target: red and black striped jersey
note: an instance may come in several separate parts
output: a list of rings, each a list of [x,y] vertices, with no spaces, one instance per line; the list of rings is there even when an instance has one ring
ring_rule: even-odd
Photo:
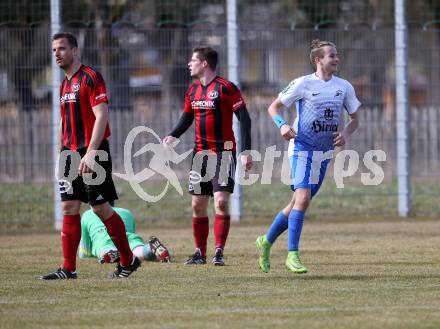
[[[70,79],[65,78],[62,82],[60,88],[60,107],[62,124],[63,140],[63,146],[69,149],[74,150],[88,147],[91,138],[95,120],[95,116],[92,109],[95,106],[102,103],[108,103],[105,82],[101,74],[90,67],[83,65],[78,70]],[[104,138],[111,136],[108,122],[104,134]]]
[[[191,84],[185,96],[184,112],[190,113],[194,114],[195,122],[195,151],[210,150],[216,152],[220,152],[224,150],[236,150],[236,145],[233,130],[233,112],[246,107],[240,91],[233,83],[221,77],[217,76],[207,85],[203,86],[199,80]]]

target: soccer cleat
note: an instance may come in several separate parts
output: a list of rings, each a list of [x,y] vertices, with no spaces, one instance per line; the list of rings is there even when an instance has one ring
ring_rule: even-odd
[[[133,261],[132,264],[126,267],[123,266],[118,263],[116,267],[114,272],[111,274],[110,278],[127,278],[135,271],[141,266],[141,262],[139,258],[135,256]]]
[[[298,274],[305,273],[308,271],[306,267],[302,264],[299,258],[299,252],[297,251],[289,251],[288,254],[285,264],[288,270]]]
[[[259,236],[256,241],[256,247],[259,253],[259,257],[258,262],[260,268],[262,272],[267,273],[269,272],[270,268],[270,259],[269,259],[271,247],[272,246],[268,240],[267,241],[266,236]]]
[[[110,263],[115,263],[119,262],[119,254],[117,250],[111,250],[104,252],[99,259],[99,263],[101,264]]]
[[[216,266],[223,266],[225,265],[223,253],[223,249],[221,248],[216,248],[215,254],[212,260],[212,263]]]
[[[57,271],[50,273],[40,277],[40,279],[45,280],[56,280],[73,279],[77,279],[77,275],[76,271],[74,271],[72,272],[62,268],[59,268]]]
[[[188,259],[185,263],[187,265],[199,265],[206,264],[206,257],[202,256],[201,253],[200,249],[197,248],[194,253],[195,254],[190,255]]]
[[[148,242],[149,245],[151,250],[154,254],[157,260],[163,262],[170,262],[170,257],[168,249],[163,245],[157,237],[153,236],[151,236]]]

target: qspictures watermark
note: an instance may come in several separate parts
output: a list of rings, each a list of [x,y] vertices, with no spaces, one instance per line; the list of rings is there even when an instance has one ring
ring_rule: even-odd
[[[334,151],[313,151],[310,157],[310,151],[300,151],[296,154],[298,159],[311,159],[310,166],[296,166],[295,172],[291,172],[292,149],[285,151],[277,150],[275,145],[267,147],[263,153],[256,150],[245,151],[237,155],[235,164],[230,148],[231,142],[225,142],[226,150],[218,154],[207,151],[195,153],[189,173],[189,184],[197,189],[200,183],[208,181],[216,177],[220,186],[225,183],[233,170],[236,184],[248,186],[255,184],[269,185],[273,182],[275,170],[275,160],[282,157],[281,177],[277,178],[285,185],[290,185],[295,181],[302,180],[306,174],[306,167],[310,169],[309,184],[317,184],[322,164],[334,158],[333,175],[337,188],[344,188],[344,179],[352,176],[359,171],[361,162],[366,171],[360,173],[361,184],[368,186],[378,186],[384,181],[384,172],[379,163],[387,161],[387,154],[382,150],[370,150],[361,156],[356,150],[342,150],[335,155]],[[124,165],[125,173],[114,173],[115,176],[128,182],[134,191],[142,200],[152,203],[161,200],[171,186],[182,196],[183,190],[176,172],[172,169],[171,164],[177,165],[193,153],[193,149],[189,149],[180,154],[174,149],[180,142],[177,138],[170,147],[163,145],[160,137],[153,129],[143,126],[139,126],[132,129],[127,136],[124,146]],[[81,158],[77,151],[63,151],[60,155],[56,172],[62,191],[72,194],[71,183],[79,174],[79,166]],[[93,158],[87,165],[95,172],[82,175],[85,183],[89,185],[98,185],[104,183],[106,173],[103,167]],[[166,185],[159,194],[152,195],[145,191],[140,184],[156,175],[161,175],[166,181]],[[240,159],[246,155],[250,155],[254,163],[262,163],[262,169],[260,173],[252,172],[246,173]],[[145,168],[135,174],[133,167],[133,159],[147,152],[151,152],[150,160]],[[136,137],[141,134],[150,134],[156,141],[148,143],[133,154],[133,145]],[[108,160],[108,154],[104,151],[97,151],[96,155],[100,162]],[[71,166],[66,177],[66,165]]]

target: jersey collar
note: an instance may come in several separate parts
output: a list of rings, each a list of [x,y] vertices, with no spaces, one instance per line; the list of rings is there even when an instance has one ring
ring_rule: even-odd
[[[72,75],[69,80],[66,75],[65,78],[68,81],[70,81],[80,72],[84,65],[82,63],[74,74],[72,74]]]
[[[334,75],[332,75],[331,79],[327,80],[323,80],[319,78],[316,74],[316,72],[312,73],[312,79],[315,80],[322,81],[324,83],[328,83],[334,80]]]

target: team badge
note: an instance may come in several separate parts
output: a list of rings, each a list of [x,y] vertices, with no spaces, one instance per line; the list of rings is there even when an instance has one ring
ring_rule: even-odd
[[[329,108],[325,110],[324,113],[324,119],[327,120],[332,120],[333,118],[333,110]]]
[[[76,83],[72,85],[71,90],[71,91],[75,93],[76,92],[80,89],[80,84],[78,83]]]
[[[217,91],[213,90],[215,91],[211,91],[208,93],[208,97],[211,99],[213,99],[217,98],[219,94],[218,91]]]
[[[342,90],[337,90],[335,96],[333,97],[337,97],[342,95]]]

